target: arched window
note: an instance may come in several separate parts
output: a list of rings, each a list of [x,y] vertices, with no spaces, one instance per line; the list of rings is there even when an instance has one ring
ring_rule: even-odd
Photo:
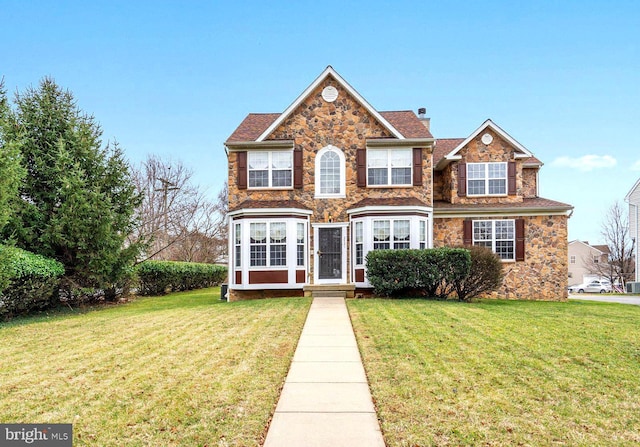
[[[316,157],[315,169],[316,177],[316,197],[345,197],[345,158],[343,152],[336,147],[329,145],[319,151]]]

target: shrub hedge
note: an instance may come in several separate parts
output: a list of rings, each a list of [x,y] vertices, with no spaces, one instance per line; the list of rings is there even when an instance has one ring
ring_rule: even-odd
[[[476,296],[496,290],[502,284],[504,276],[502,261],[492,250],[486,247],[478,246],[469,247],[471,258],[471,264],[469,274],[467,277],[455,283],[456,294],[459,300],[464,301],[468,301]]]
[[[14,247],[0,246],[0,318],[6,318],[51,306],[57,299],[57,291],[60,278],[64,273],[64,267],[60,262]]]
[[[139,264],[136,268],[136,272],[138,279],[138,294],[143,295],[161,295],[171,291],[180,291],[198,289],[218,285],[224,281],[227,277],[227,267],[212,264],[166,261],[154,261],[150,260]]]
[[[455,285],[468,276],[471,265],[471,257],[468,249],[460,248],[452,248],[444,247],[424,250],[378,250],[370,251],[366,257],[367,274],[369,281],[374,287],[376,294],[387,296],[409,295],[419,293],[433,297],[445,298],[455,289]]]

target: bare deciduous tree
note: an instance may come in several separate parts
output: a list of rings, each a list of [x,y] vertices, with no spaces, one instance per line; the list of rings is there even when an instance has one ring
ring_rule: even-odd
[[[213,263],[221,261],[226,253],[226,214],[227,192],[226,183],[215,202],[208,198],[192,181],[193,171],[179,161],[161,159],[151,154],[134,173],[136,187],[144,196],[143,202],[138,210],[140,224],[137,233],[133,236],[135,240],[144,241],[148,247],[145,259],[162,259]]]
[[[608,259],[606,263],[599,260],[597,262],[592,258],[588,260],[587,267],[591,273],[606,277],[613,283],[618,283],[623,286],[629,280],[633,278],[635,264],[633,258],[634,243],[629,234],[628,216],[624,209],[617,200],[609,209],[603,220],[601,228],[601,234],[604,242],[609,249]]]

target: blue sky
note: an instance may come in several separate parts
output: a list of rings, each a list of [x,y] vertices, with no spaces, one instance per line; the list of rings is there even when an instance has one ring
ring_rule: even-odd
[[[576,210],[569,222],[569,238],[599,243],[603,215],[616,199],[621,201],[640,176],[640,1],[417,1],[315,2],[241,1],[225,2],[105,1],[28,1],[0,0],[0,72],[10,93],[37,85],[42,76],[50,76],[74,93],[80,107],[102,124],[105,139],[117,140],[135,165],[151,153],[180,160],[195,171],[197,182],[214,194],[221,188],[227,172],[223,143],[248,112],[281,112],[330,64],[378,110],[405,110],[426,107],[436,138],[466,137],[489,117],[545,163],[540,175],[541,196],[573,204]]]

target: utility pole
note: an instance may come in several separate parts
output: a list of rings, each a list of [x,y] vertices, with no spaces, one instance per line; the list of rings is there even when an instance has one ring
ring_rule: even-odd
[[[162,183],[162,187],[154,190],[154,191],[163,192],[163,204],[164,224],[165,238],[168,234],[168,209],[167,205],[168,191],[179,190],[180,188],[166,178],[159,177],[155,179],[158,180]]]

